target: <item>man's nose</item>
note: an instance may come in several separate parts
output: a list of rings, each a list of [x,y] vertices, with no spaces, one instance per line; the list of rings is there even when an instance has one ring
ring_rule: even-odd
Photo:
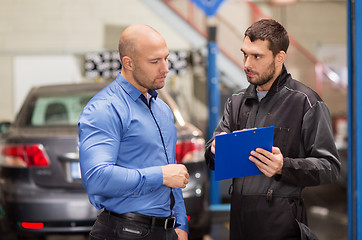
[[[163,61],[162,67],[161,71],[163,72],[161,73],[166,73],[166,75],[169,71],[168,62],[168,60],[164,60],[166,61]]]
[[[244,67],[246,68],[250,68],[252,64],[251,61],[252,60],[248,57],[245,57],[244,60]]]

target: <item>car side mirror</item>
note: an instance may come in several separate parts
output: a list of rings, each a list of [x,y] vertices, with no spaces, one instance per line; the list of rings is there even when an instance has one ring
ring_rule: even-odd
[[[0,122],[0,134],[2,134],[6,132],[6,131],[9,127],[11,123],[8,121],[3,121],[5,122]]]

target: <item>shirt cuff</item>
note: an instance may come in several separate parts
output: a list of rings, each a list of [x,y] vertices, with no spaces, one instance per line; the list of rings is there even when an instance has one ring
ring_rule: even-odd
[[[163,177],[162,170],[161,166],[155,166],[153,167],[145,168],[140,170],[140,172],[145,180],[144,184],[143,193],[145,194],[148,192],[152,192],[162,186],[163,182]]]
[[[177,223],[176,223],[174,228],[178,228],[183,230],[188,233],[189,233],[189,230],[187,221],[187,219],[185,224]]]

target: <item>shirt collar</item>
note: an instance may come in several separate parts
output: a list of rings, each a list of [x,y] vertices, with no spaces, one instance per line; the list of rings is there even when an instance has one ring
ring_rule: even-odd
[[[142,95],[143,96],[141,92],[134,86],[125,78],[119,73],[116,79],[117,82],[131,98],[135,101]],[[153,90],[149,89],[148,92],[151,96],[151,98],[157,98],[158,94],[159,93],[155,90]]]

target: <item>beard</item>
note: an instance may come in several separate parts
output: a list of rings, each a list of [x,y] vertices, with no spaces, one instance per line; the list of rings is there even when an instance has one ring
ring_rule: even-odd
[[[150,78],[149,74],[144,71],[140,68],[136,66],[133,72],[133,77],[137,84],[143,87],[144,88],[151,90],[156,90],[160,89],[164,87],[165,82],[164,80],[162,81],[158,80],[158,79],[167,77],[166,76],[166,74],[158,76],[157,75],[154,79]]]
[[[247,79],[249,83],[257,86],[261,86],[267,83],[273,79],[275,74],[275,61],[273,60],[274,61],[270,64],[265,72],[261,74],[257,72],[247,69],[244,70],[246,74],[249,73],[255,74],[255,76],[251,77],[247,76]]]

